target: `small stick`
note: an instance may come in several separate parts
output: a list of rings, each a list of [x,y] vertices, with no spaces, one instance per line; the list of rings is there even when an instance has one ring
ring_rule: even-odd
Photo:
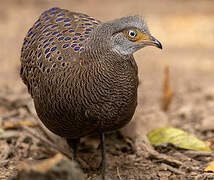
[[[170,166],[166,164],[162,163],[161,165],[165,168],[172,172],[176,174],[182,175],[186,175],[185,174],[184,172]]]
[[[119,168],[117,166],[117,174],[120,180],[122,180],[122,179],[119,172]]]
[[[73,160],[73,156],[72,156],[67,152],[63,150],[63,149],[49,141],[43,138],[38,135],[32,130],[26,126],[23,126],[21,127],[25,130],[30,134],[39,140],[45,143],[45,145],[49,146],[56,150],[64,155],[68,158],[72,160]]]

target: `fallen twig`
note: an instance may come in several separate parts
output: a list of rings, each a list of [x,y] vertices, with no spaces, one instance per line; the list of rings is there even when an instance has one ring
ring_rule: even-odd
[[[73,159],[73,155],[72,157],[69,152],[67,152],[59,146],[58,146],[54,144],[48,140],[38,135],[32,130],[26,126],[22,126],[22,128],[36,138],[43,142],[44,142],[45,145],[51,147],[64,155],[70,159]]]

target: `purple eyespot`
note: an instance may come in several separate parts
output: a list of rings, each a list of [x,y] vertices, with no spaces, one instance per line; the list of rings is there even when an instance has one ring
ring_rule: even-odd
[[[66,37],[65,40],[67,41],[71,39],[70,37]]]
[[[71,24],[66,24],[63,26],[67,27],[72,25]]]
[[[64,38],[65,37],[61,37],[57,39],[60,41],[64,39]]]
[[[46,56],[46,58],[49,58],[51,54],[52,53],[48,53]]]
[[[70,22],[70,19],[65,19],[64,22]]]
[[[56,47],[53,47],[51,50],[52,52],[56,50]]]
[[[73,50],[77,51],[81,48],[79,47],[75,47],[75,49]]]
[[[64,44],[63,47],[63,48],[67,48],[69,45],[68,44]]]
[[[57,22],[64,20],[62,19],[64,18],[60,18],[55,21]]]
[[[47,54],[49,52],[50,48],[48,48],[45,50],[45,54]]]

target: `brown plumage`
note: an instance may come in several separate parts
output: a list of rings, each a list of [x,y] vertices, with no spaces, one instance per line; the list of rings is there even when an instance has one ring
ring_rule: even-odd
[[[130,121],[135,111],[137,103],[138,71],[137,66],[132,54],[139,49],[147,45],[154,45],[161,48],[161,44],[151,36],[145,24],[139,16],[132,16],[126,17],[105,23],[102,23],[87,15],[57,8],[52,8],[42,14],[30,30],[25,38],[21,54],[21,67],[20,74],[30,93],[34,102],[37,114],[46,127],[56,134],[67,139],[69,144],[84,136],[96,133],[102,134],[105,132],[115,130],[122,127]],[[104,136],[101,136],[103,141]]]

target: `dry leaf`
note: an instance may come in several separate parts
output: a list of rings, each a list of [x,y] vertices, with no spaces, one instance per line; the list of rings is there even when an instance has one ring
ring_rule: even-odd
[[[163,86],[163,90],[162,105],[162,109],[163,111],[167,111],[169,107],[170,103],[172,99],[173,92],[170,86],[170,77],[169,66],[166,66],[165,69],[164,79]]]
[[[214,161],[213,161],[211,162],[210,162],[208,166],[203,170],[206,172],[214,172]]]
[[[9,121],[11,122],[5,122],[0,124],[0,128],[5,129],[19,128],[20,126],[24,126],[33,127],[38,126],[38,123],[32,121],[24,120],[18,120],[20,121],[13,122]]]

